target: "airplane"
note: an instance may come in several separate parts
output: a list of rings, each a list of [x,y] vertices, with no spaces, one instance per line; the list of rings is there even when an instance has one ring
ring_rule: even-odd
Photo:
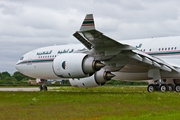
[[[47,90],[46,83],[47,79],[55,80],[58,79],[62,79],[69,80],[70,84],[74,87],[79,87],[88,88],[101,86],[111,79],[115,80],[138,81],[148,81],[152,79],[153,83],[149,84],[147,88],[147,92],[160,91],[164,92],[167,91],[180,91],[180,41],[179,43],[180,36],[165,37],[149,38],[144,39],[124,40],[117,41],[105,35],[101,32],[95,29],[95,24],[93,14],[87,14],[81,26],[79,31],[76,31],[73,35],[81,44],[56,45],[52,46],[44,47],[33,50],[23,55],[20,59],[15,66],[18,71],[25,75],[36,78],[41,80],[42,84],[40,87],[40,90]]]

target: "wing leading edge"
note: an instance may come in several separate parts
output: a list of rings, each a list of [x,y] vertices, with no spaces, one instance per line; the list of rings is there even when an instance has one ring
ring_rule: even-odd
[[[132,72],[132,70],[134,70],[142,68],[143,71],[148,71],[148,69],[153,68],[157,68],[163,71],[170,72],[174,71],[179,72],[179,71],[176,67],[172,66],[160,59],[149,55],[143,52],[132,46],[118,42],[106,36],[102,33],[95,29],[95,25],[94,21],[93,16],[92,14],[87,14],[84,20],[80,29],[80,31],[76,32],[73,34],[85,47],[89,49],[89,54],[95,57],[95,59],[99,60],[104,61],[106,65],[105,69],[107,69],[111,71],[115,71],[124,70],[127,72]]]

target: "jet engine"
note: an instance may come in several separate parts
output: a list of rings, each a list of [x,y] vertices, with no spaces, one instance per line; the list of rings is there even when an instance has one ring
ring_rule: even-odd
[[[96,73],[89,77],[76,79],[69,79],[70,84],[74,87],[78,87],[87,88],[96,87],[104,85],[107,81],[112,80],[110,79],[116,75],[114,75],[110,72],[101,70],[99,71],[96,72]]]
[[[63,54],[62,54],[56,57],[53,62],[53,70],[56,75],[62,78],[80,78],[89,76],[93,74],[97,71],[104,67],[104,64],[103,64],[99,61],[94,60],[94,58],[82,53],[67,53]]]

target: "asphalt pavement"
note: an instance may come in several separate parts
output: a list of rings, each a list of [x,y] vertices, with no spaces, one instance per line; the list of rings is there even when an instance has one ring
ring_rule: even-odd
[[[39,90],[38,86],[36,89],[36,87],[30,88],[15,88],[17,87],[13,88],[9,88],[5,87],[7,88],[0,88],[0,91],[39,91]]]

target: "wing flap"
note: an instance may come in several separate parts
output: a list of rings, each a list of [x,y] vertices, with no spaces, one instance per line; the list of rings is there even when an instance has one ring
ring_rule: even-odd
[[[84,46],[90,50],[92,46],[92,44],[90,43],[77,32],[76,32],[72,35],[79,40]]]
[[[149,62],[152,61],[153,65],[156,67],[160,68],[161,70],[168,71],[169,72],[173,70],[177,72],[179,72],[179,70],[174,67],[171,65],[170,65],[162,60],[153,56],[151,56],[147,54],[142,52],[143,51],[135,50],[131,50],[135,53],[133,54],[139,54],[140,56],[144,56],[145,58],[149,60]],[[144,60],[143,62],[145,62]]]
[[[144,57],[143,60],[143,62],[147,64],[152,65],[152,60],[148,59],[150,58]]]
[[[173,70],[165,65],[162,65],[161,68],[162,70],[170,72]]]

